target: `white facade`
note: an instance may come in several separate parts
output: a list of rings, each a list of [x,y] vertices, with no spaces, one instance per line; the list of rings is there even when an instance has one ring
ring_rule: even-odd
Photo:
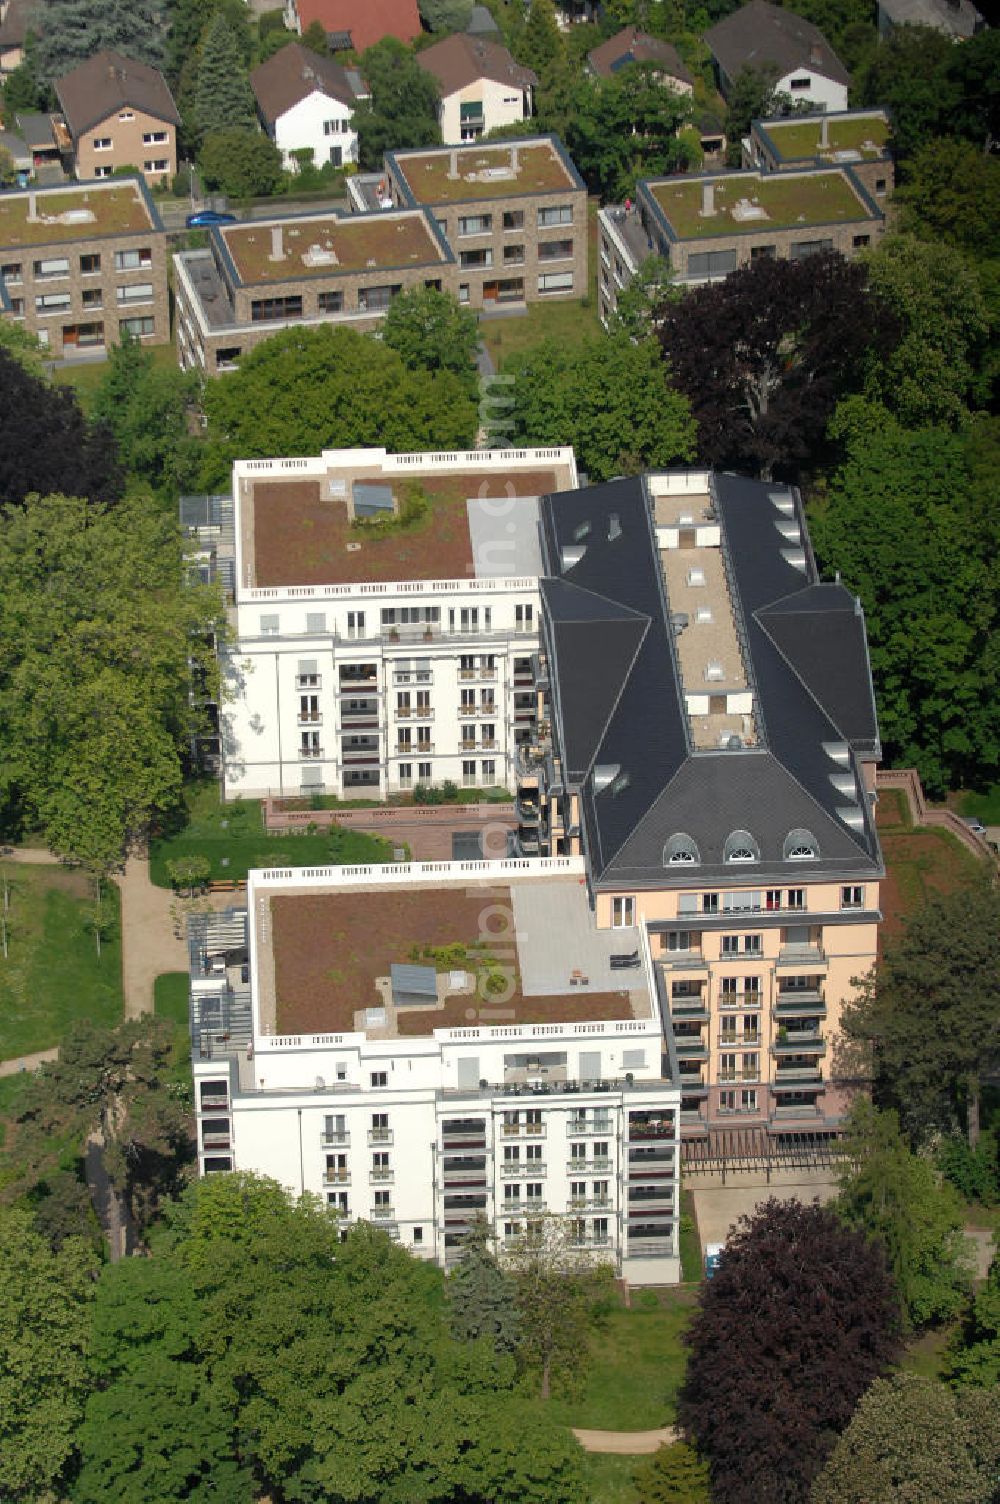
[[[384,451],[331,451],[316,459],[238,462],[234,468],[235,540],[234,645],[221,656],[227,694],[220,711],[224,797],[298,796],[304,791],[379,797],[424,784],[451,780],[464,787],[512,786],[517,742],[528,739],[537,704],[530,660],[540,644],[538,574],[505,574],[501,557],[495,573],[464,578],[276,587],[253,586],[246,519],[253,483],[272,478],[317,478],[332,505],[343,505],[345,481],[335,476],[377,464],[382,481],[475,470],[477,479],[555,467],[565,489],[576,486],[575,460],[570,448],[441,455],[386,455]]]
[[[790,71],[777,80],[774,86],[774,92],[788,94],[796,104],[807,103],[815,110],[830,112],[848,110],[848,87],[846,83],[838,82],[806,66]]]
[[[270,132],[272,139],[281,151],[285,168],[295,170],[297,164],[291,152],[310,148],[313,152],[313,163],[318,168],[328,163],[338,166],[358,163],[358,137],[351,123],[353,109],[342,101],[315,89],[309,96],[303,99],[279,116]]]
[[[241,1033],[235,1010],[215,1034],[209,1025],[226,980],[218,955],[237,941],[242,918],[211,920],[217,939],[193,948],[194,1068],[200,1173],[246,1168],[272,1177],[294,1193],[313,1192],[338,1208],[345,1220],[365,1219],[386,1227],[405,1247],[444,1266],[456,1259],[471,1216],[486,1215],[501,1247],[518,1236],[529,1213],[544,1210],[570,1218],[575,1241],[609,1259],[634,1284],[663,1284],[679,1280],[678,1229],[680,1093],[675,1066],[668,1066],[657,985],[643,923],[615,937],[642,954],[630,985],[641,989],[645,1015],[605,1023],[596,999],[594,1021],[516,1025],[484,1023],[402,1038],[372,1037],[366,1032],[276,1036],[262,1025],[272,896],[370,888],[373,925],[378,925],[379,888],[459,885],[466,896],[482,886],[485,903],[501,884],[547,879],[577,888],[586,872],[581,858],[542,859],[251,873],[248,880],[249,1026]]]
[[[509,82],[500,82],[484,77],[442,96],[438,110],[443,144],[456,145],[475,140],[493,130],[531,118],[532,111],[532,89]]]

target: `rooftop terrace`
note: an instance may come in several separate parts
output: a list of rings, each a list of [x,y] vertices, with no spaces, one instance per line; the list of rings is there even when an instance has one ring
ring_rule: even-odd
[[[244,284],[300,280],[304,277],[354,273],[370,269],[387,270],[426,263],[438,264],[447,258],[422,213],[415,210],[366,216],[309,216],[270,223],[224,227],[218,231]]]
[[[424,152],[402,152],[394,155],[395,163],[416,203],[429,205],[506,197],[549,190],[568,190],[578,187],[552,142],[537,144],[482,144],[466,149],[447,149]]]
[[[378,462],[330,468],[324,477],[251,478],[240,481],[239,516],[242,585],[248,588],[334,585],[506,575],[510,578],[529,571],[518,540],[517,513],[509,547],[510,568],[491,568],[473,542],[469,501],[531,498],[575,485],[573,472],[557,453],[549,462],[525,467],[505,466],[501,455],[495,467],[386,470]],[[354,484],[364,480],[389,486],[400,520],[385,531],[353,518]],[[414,499],[427,505],[411,522],[405,521],[406,502]],[[536,513],[525,503],[524,527],[534,536]]]
[[[784,160],[810,159],[817,157],[828,158],[841,151],[857,152],[864,158],[877,157],[885,151],[890,135],[888,120],[881,113],[858,113],[836,116],[815,117],[804,120],[788,119],[769,120],[759,122]]]
[[[709,177],[665,180],[649,184],[649,190],[679,240],[761,233],[761,228],[788,229],[869,220],[871,213],[842,169],[832,168],[825,172],[766,174],[744,171]],[[708,184],[714,192],[714,213],[703,214],[703,195]]]
[[[613,971],[611,954],[638,952],[638,932],[596,930],[579,879],[533,878],[481,888],[470,882],[425,883],[417,881],[369,888],[321,887],[295,893],[261,893],[255,911],[259,1023],[262,1033],[363,1032],[375,1038],[427,1037],[435,1030],[476,1025],[593,1022],[652,1017],[652,1006],[642,966]],[[437,1000],[418,1003],[394,1001],[389,971],[394,964],[431,966],[437,973]],[[500,993],[487,984],[490,976],[503,979]]]
[[[112,189],[91,183],[63,191],[27,190],[21,193],[0,193],[0,247],[6,248],[92,239],[96,236],[138,232],[155,228],[145,200],[136,182],[119,182]]]

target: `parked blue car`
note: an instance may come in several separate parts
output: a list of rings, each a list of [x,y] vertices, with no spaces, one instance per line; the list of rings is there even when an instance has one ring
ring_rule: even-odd
[[[236,216],[230,213],[217,211],[209,209],[204,209],[186,217],[186,228],[200,228],[233,223],[237,222]]]

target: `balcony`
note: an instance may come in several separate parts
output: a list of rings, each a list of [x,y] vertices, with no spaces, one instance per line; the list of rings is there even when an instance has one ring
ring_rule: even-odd
[[[644,1217],[651,1213],[672,1213],[675,1205],[675,1190],[673,1186],[664,1188],[656,1194],[637,1197],[633,1196],[630,1191],[626,1210],[629,1218]]]
[[[609,1233],[603,1234],[594,1234],[579,1236],[570,1234],[568,1241],[570,1247],[587,1249],[598,1248],[610,1248],[612,1244],[612,1239]]]
[[[500,1128],[500,1137],[505,1138],[514,1138],[519,1137],[542,1138],[546,1137],[546,1129],[544,1123],[501,1123]]]
[[[756,1033],[745,1033],[741,1034],[731,1033],[721,1033],[717,1042],[720,1049],[760,1048],[761,1036]]]
[[[396,744],[395,751],[397,755],[422,757],[431,755],[434,751],[434,742],[424,742],[412,743],[400,740]]]
[[[221,1095],[203,1095],[200,1100],[200,1107],[203,1112],[210,1111],[229,1111],[229,1103],[228,1096],[224,1093]]]
[[[774,1075],[773,1086],[774,1090],[793,1089],[803,1085],[823,1085],[822,1071],[819,1065],[805,1064],[797,1064],[793,1066],[782,1067],[780,1064]]]
[[[320,759],[324,756],[323,748],[319,746],[313,747],[300,747],[298,750],[300,760],[307,760]]]
[[[392,1145],[393,1141],[393,1133],[391,1129],[387,1128],[371,1128],[367,1134],[367,1142],[369,1146],[379,1146]]]
[[[371,1215],[371,1220],[382,1222],[394,1221],[395,1215],[394,1209],[390,1206],[378,1206],[372,1208]]]
[[[678,1059],[692,1060],[696,1059],[707,1060],[709,1053],[707,1043],[698,1035],[678,1035],[675,1030],[674,1041]]]
[[[397,706],[395,713],[397,719],[426,720],[434,720],[434,712],[431,707],[419,705],[414,707],[410,706]]]
[[[675,1253],[675,1244],[673,1239],[667,1238],[647,1238],[640,1236],[634,1237],[630,1235],[628,1239],[627,1254],[628,1258],[655,1257],[673,1257]]]
[[[231,1131],[215,1130],[216,1131],[203,1131],[202,1139],[203,1147],[206,1152],[222,1149],[228,1150],[231,1146]]]
[[[499,742],[496,738],[490,739],[482,738],[479,744],[479,750],[484,751],[495,751],[499,749]]]
[[[571,1120],[567,1128],[567,1137],[581,1137],[590,1135],[607,1136],[613,1132],[613,1125],[610,1117],[601,1119],[594,1119],[590,1121],[578,1120]]]
[[[588,1158],[573,1158],[567,1161],[567,1169],[570,1173],[588,1174],[592,1172],[602,1172],[611,1170],[613,1162],[608,1155]]]
[[[607,1195],[599,1196],[584,1197],[571,1196],[567,1204],[570,1211],[599,1210],[611,1210],[612,1202],[611,1197]]]
[[[350,1134],[348,1131],[329,1132],[322,1132],[320,1139],[321,1147],[325,1148],[342,1147],[349,1146],[350,1142]]]
[[[536,826],[540,823],[541,817],[540,803],[538,799],[532,799],[522,794],[516,799],[516,811],[521,825]]]
[[[773,1122],[786,1122],[792,1120],[814,1121],[821,1117],[821,1109],[815,1101],[803,1103],[784,1104],[778,1103],[773,1107],[768,1119]]]
[[[464,719],[483,717],[495,718],[497,714],[497,705],[491,702],[478,705],[461,705],[456,708],[456,713],[459,718]]]
[[[721,1084],[758,1084],[761,1080],[760,1069],[736,1069],[720,1068],[717,1074],[717,1081]]]
[[[351,1179],[350,1171],[346,1169],[328,1170],[323,1173],[323,1183],[326,1185],[342,1185],[349,1184]]]
[[[369,1177],[369,1182],[372,1184],[394,1183],[394,1171],[389,1168],[378,1168],[370,1170]]]
[[[340,719],[342,727],[354,729],[359,728],[379,728],[379,714],[377,706],[369,710],[342,711]]]
[[[300,725],[313,725],[322,724],[322,713],[317,711],[299,711],[296,722]]]
[[[367,673],[345,676],[342,671],[339,682],[338,689],[340,693],[350,693],[367,688],[377,688],[378,680],[376,665],[372,665]]]
[[[780,947],[777,959],[778,967],[791,966],[804,971],[818,966],[826,968],[827,960],[823,947],[818,944],[785,944]]]
[[[788,991],[779,990],[774,1008],[775,1015],[779,1018],[784,1018],[804,1015],[825,1017],[827,1012],[823,994],[819,989],[796,989]]]
[[[747,991],[735,993],[720,993],[719,1006],[723,1009],[755,1009],[762,1006],[763,994],[759,991]]]
[[[826,1054],[826,1041],[819,1032],[809,1033],[795,1031],[788,1034],[787,1038],[778,1038],[772,1046],[773,1053],[779,1057],[791,1055],[797,1053]]]
[[[686,951],[671,951],[658,953],[656,959],[663,968],[671,971],[708,970],[708,962],[702,951],[693,949]]]
[[[501,1178],[509,1179],[524,1178],[544,1178],[546,1174],[546,1168],[543,1162],[527,1161],[503,1161],[500,1166]]]
[[[378,766],[380,762],[379,748],[360,749],[356,748],[349,750],[343,749],[341,753],[341,761],[345,764],[353,767],[362,766]]]

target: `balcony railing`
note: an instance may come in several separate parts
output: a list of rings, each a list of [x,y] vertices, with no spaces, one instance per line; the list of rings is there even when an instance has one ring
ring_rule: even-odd
[[[592,1135],[605,1136],[610,1135],[613,1130],[612,1121],[609,1117],[605,1119],[583,1120],[571,1120],[567,1127],[567,1136],[571,1137],[594,1136]]]
[[[491,702],[478,705],[461,705],[456,708],[456,714],[463,719],[483,717],[495,717],[497,713],[497,705]]]
[[[749,991],[738,993],[720,993],[719,1003],[721,1009],[758,1008],[762,1005],[763,994],[759,991]]]
[[[577,1248],[607,1248],[613,1245],[610,1234],[604,1234],[594,1234],[579,1236],[571,1234],[568,1240],[570,1246]]]
[[[793,1067],[782,1068],[780,1064],[774,1074],[773,1087],[778,1090],[785,1088],[795,1088],[801,1085],[819,1085],[823,1083],[822,1069],[817,1065],[797,1065]]]
[[[389,1128],[371,1128],[367,1134],[367,1141],[369,1146],[378,1145],[391,1145],[393,1142],[393,1131]]]
[[[675,1031],[674,1042],[678,1058],[691,1057],[708,1054],[708,1045],[700,1036],[677,1035]]]
[[[211,1096],[204,1096],[201,1098],[200,1105],[202,1111],[228,1111],[229,1105],[229,1101],[226,1094]]]
[[[787,944],[780,947],[777,960],[777,964],[782,966],[793,965],[805,968],[812,966],[825,966],[827,958],[821,944]]]
[[[546,1136],[546,1128],[544,1123],[501,1123],[500,1128],[500,1134],[502,1138],[521,1137],[537,1138]]]
[[[612,1166],[612,1159],[606,1156],[587,1158],[574,1158],[567,1161],[567,1169],[571,1172],[587,1173],[610,1170]]]
[[[432,754],[434,750],[434,744],[430,742],[424,742],[412,743],[398,740],[395,749],[397,755],[411,755],[419,757]]]
[[[307,712],[299,711],[297,718],[298,724],[322,724],[322,713],[317,711],[309,711]]]
[[[759,1048],[761,1037],[758,1033],[745,1033],[740,1035],[733,1033],[721,1033],[718,1041],[719,1049],[732,1048]]]
[[[568,1206],[571,1211],[579,1211],[591,1209],[598,1210],[610,1209],[613,1204],[609,1195],[602,1196],[570,1196]]]
[[[826,1054],[826,1042],[822,1035],[817,1032],[808,1034],[796,1032],[789,1033],[788,1037],[783,1039],[779,1037],[774,1043],[772,1047],[774,1054],[779,1057],[797,1053]]]
[[[427,706],[397,706],[395,712],[397,719],[430,720],[434,719],[434,710]]]
[[[321,759],[324,755],[322,747],[317,746],[315,747],[299,747],[299,758],[304,760]]]
[[[350,1132],[346,1131],[323,1132],[320,1138],[321,1146],[325,1148],[349,1146],[350,1140]]]
[[[393,1169],[378,1168],[370,1171],[369,1176],[369,1180],[371,1184],[382,1183],[392,1183],[394,1180],[394,1173]]]
[[[502,1161],[500,1168],[501,1177],[506,1179],[538,1177],[536,1178],[544,1178],[546,1174],[546,1168],[544,1163],[538,1162]]]
[[[325,1170],[323,1176],[323,1182],[328,1185],[341,1184],[349,1184],[351,1179],[351,1174],[349,1170],[345,1169],[338,1169],[336,1170]]]
[[[394,1220],[395,1216],[394,1209],[390,1206],[379,1206],[372,1208],[371,1219],[375,1221],[389,1221]]]
[[[673,1239],[646,1238],[628,1236],[628,1257],[632,1258],[649,1257],[673,1257],[675,1252],[675,1245]]]

